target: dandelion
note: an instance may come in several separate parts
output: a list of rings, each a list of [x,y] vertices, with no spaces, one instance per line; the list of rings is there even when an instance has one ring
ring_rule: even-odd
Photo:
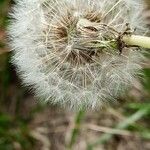
[[[136,78],[138,72],[141,68],[141,64],[143,57],[142,53],[138,51],[139,47],[134,46],[133,41],[138,38],[131,36],[133,30],[136,28],[135,34],[144,35],[147,30],[141,15],[143,8],[143,3],[139,0],[66,0],[16,0],[16,4],[11,15],[13,19],[9,28],[9,33],[11,41],[10,44],[14,53],[12,60],[25,84],[33,89],[38,97],[39,97],[45,102],[49,102],[52,104],[60,104],[63,106],[68,106],[71,108],[80,108],[84,107],[89,108],[95,108],[114,100],[115,100],[131,86]],[[129,42],[131,46],[127,45]]]

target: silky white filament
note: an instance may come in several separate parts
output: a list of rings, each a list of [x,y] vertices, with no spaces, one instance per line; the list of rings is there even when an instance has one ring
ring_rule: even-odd
[[[141,14],[143,7],[142,1],[138,0],[16,0],[16,4],[13,9],[11,24],[9,28],[10,44],[14,53],[12,60],[15,65],[25,84],[33,89],[38,97],[39,97],[45,102],[49,102],[52,104],[60,104],[63,106],[68,106],[71,108],[80,108],[84,107],[89,108],[95,108],[107,103],[112,100],[115,100],[120,94],[124,93],[127,88],[131,86],[136,77],[138,70],[141,69],[141,62],[144,55],[134,47],[119,47],[115,41],[119,34],[124,32],[128,22],[132,30],[136,28],[136,33],[143,35],[146,31],[146,29]]]

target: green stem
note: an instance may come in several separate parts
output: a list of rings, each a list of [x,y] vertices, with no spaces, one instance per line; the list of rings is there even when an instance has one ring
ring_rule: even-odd
[[[141,47],[150,49],[150,37],[135,35],[125,35],[123,38],[123,40],[127,45],[132,46],[132,45],[135,46],[140,46]]]
[[[68,145],[68,150],[72,150],[73,146],[75,143],[79,134],[80,130],[80,126],[84,116],[85,112],[85,110],[81,109],[77,114],[75,120],[75,126],[73,130],[72,131],[71,137],[70,141]]]

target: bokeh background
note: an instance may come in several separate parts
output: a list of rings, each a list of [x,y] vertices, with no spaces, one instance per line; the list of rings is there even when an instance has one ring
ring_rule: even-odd
[[[7,41],[6,30],[9,23],[8,13],[14,3],[12,0],[0,0],[0,150],[150,150],[150,102],[149,104],[150,96],[150,63],[148,60],[143,67],[143,71],[145,75],[144,80],[140,80],[136,83],[136,89],[134,86],[125,98],[118,99],[118,103],[113,106],[106,106],[95,111],[82,112],[84,111],[74,112],[61,108],[58,106],[53,106],[41,104],[38,101],[30,91],[22,85],[20,80],[16,74],[14,66],[10,62],[12,53],[7,45]],[[150,28],[150,0],[147,0],[145,10],[142,15],[147,19],[147,24]]]

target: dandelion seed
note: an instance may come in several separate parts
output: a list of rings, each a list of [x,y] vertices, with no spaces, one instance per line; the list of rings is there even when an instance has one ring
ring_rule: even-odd
[[[131,29],[137,28],[136,32],[142,35],[146,30],[141,14],[143,7],[141,0],[75,0],[21,0],[23,1],[16,0],[16,4],[11,15],[13,19],[9,28],[9,33],[11,41],[10,44],[14,51],[14,55],[12,59],[25,84],[33,88],[37,96],[41,98],[43,101],[55,104],[59,103],[64,106],[68,106],[72,108],[80,108],[84,107],[89,108],[95,108],[114,100],[129,87],[130,87],[135,79],[137,72],[141,67],[143,56],[141,52],[135,51],[136,47],[127,47],[123,45],[120,45],[117,39],[121,33],[125,32],[126,24],[129,23]]]

